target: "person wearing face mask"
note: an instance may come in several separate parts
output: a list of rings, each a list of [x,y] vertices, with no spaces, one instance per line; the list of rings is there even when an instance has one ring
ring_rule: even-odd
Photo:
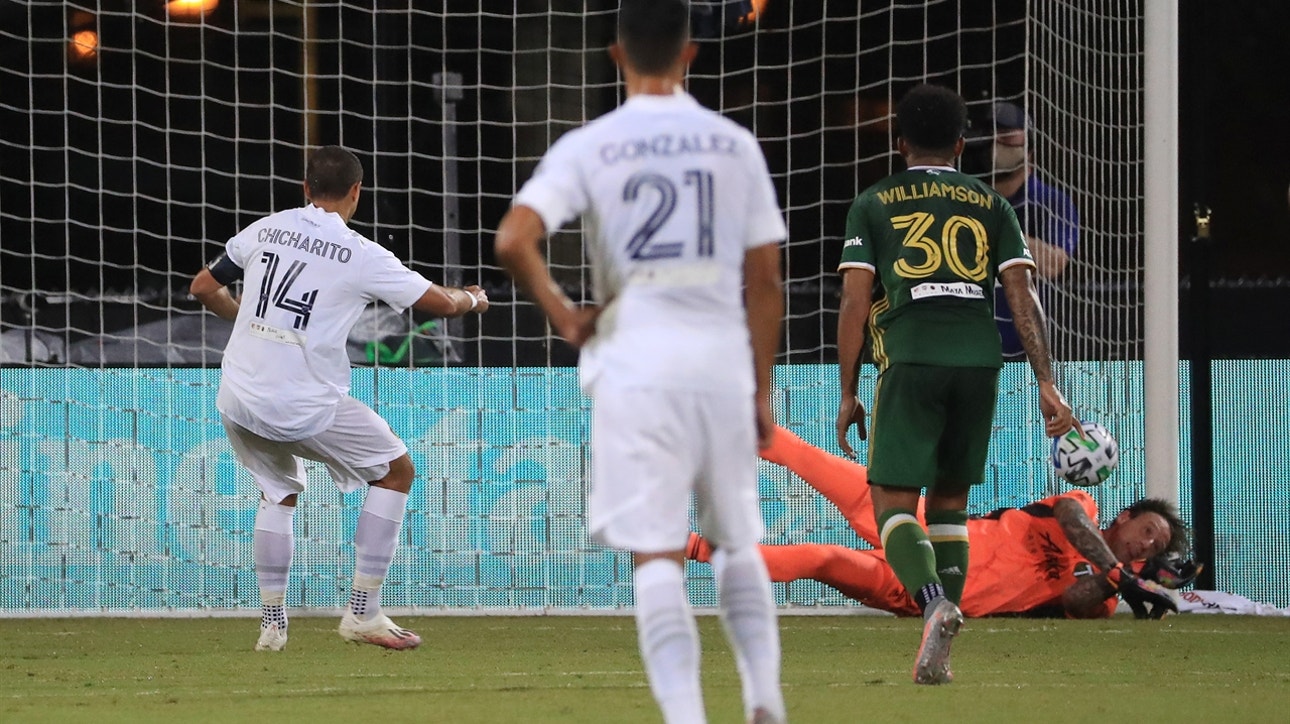
[[[968,141],[962,161],[963,172],[986,179],[1014,208],[1036,266],[1036,284],[1043,308],[1051,315],[1057,302],[1057,286],[1079,245],[1080,223],[1077,207],[1065,192],[1043,180],[1035,170],[1033,148],[1034,123],[1019,105],[1004,101],[990,103],[987,117],[979,123],[978,135]],[[1013,324],[1013,314],[1001,287],[996,287],[995,316],[1002,340],[1005,360],[1024,360],[1025,354]]]

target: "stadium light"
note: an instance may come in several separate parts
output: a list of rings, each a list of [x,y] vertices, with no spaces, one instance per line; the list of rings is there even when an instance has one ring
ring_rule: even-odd
[[[83,29],[74,33],[69,42],[69,54],[75,60],[90,60],[96,57],[99,45],[99,37],[97,31],[90,29]]]
[[[198,20],[214,11],[219,6],[219,0],[170,0],[166,5],[167,14],[173,18],[183,20]]]

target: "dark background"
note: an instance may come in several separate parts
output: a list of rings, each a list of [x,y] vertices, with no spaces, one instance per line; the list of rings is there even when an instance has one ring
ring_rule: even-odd
[[[571,351],[551,341],[529,305],[507,305],[511,289],[491,258],[491,231],[551,136],[586,120],[575,113],[527,124],[519,115],[523,66],[532,57],[525,33],[506,13],[446,16],[409,12],[407,2],[377,1],[378,15],[349,6],[326,6],[312,17],[312,68],[304,69],[301,19],[251,11],[268,4],[227,0],[203,24],[166,24],[161,3],[102,1],[92,17],[63,3],[0,2],[0,327],[23,323],[15,301],[32,290],[36,306],[65,291],[93,295],[124,291],[153,301],[113,307],[97,301],[93,315],[72,305],[44,305],[39,325],[92,335],[190,307],[174,295],[234,231],[266,213],[299,203],[303,144],[340,141],[364,159],[368,193],[354,222],[359,231],[387,245],[432,279],[452,278],[437,237],[445,227],[462,239],[460,267],[486,285],[508,313],[488,315],[488,330],[463,359],[495,364],[572,362]],[[949,3],[865,2],[862,17],[844,3],[827,3],[770,1],[756,34],[715,10],[695,25],[709,36],[692,71],[691,92],[754,130],[763,142],[793,237],[784,257],[790,285],[790,361],[827,361],[833,322],[836,243],[852,195],[896,167],[886,117],[891,100],[922,75],[958,87],[967,99],[1018,98],[1024,91],[1024,0]],[[1192,1],[1180,3],[1180,274],[1184,352],[1202,323],[1218,357],[1289,357],[1290,242],[1290,148],[1280,137],[1290,125],[1290,101],[1280,77],[1290,65],[1290,3],[1237,0],[1220,4]],[[440,67],[462,71],[468,101],[458,104],[458,216],[445,220],[441,107],[425,77]],[[1198,203],[1213,210],[1213,243],[1201,265],[1213,288],[1201,320],[1188,304],[1193,279],[1192,210]],[[619,91],[611,76],[583,78],[585,115],[593,117],[617,104]],[[80,27],[95,27],[103,43],[93,63],[70,63],[65,39]],[[588,46],[605,46],[612,40],[612,15],[577,21]],[[614,8],[604,1],[577,4],[593,13]],[[300,107],[344,110],[315,113],[307,125]],[[298,78],[307,69],[318,78],[304,89]],[[1106,244],[1111,264],[1122,247]],[[580,287],[576,271],[561,280]]]

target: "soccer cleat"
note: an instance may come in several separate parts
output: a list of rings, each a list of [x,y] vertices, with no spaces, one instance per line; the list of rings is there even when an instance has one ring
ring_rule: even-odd
[[[915,684],[928,685],[947,684],[953,681],[949,658],[952,639],[959,631],[963,623],[963,617],[959,608],[947,599],[941,598],[936,603],[926,619],[924,631],[913,674]]]
[[[414,649],[422,643],[421,637],[412,631],[400,627],[385,615],[379,615],[368,621],[361,621],[350,611],[346,611],[341,621],[338,632],[341,637],[351,642],[371,644],[394,650]]]
[[[749,724],[784,724],[784,720],[776,716],[764,707],[757,707],[749,720]]]
[[[280,651],[285,648],[287,641],[287,631],[285,627],[280,627],[276,622],[266,627],[262,627],[258,641],[255,647],[255,651]]]

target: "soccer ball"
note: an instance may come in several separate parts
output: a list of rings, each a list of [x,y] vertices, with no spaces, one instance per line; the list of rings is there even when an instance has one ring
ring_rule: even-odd
[[[1093,487],[1105,481],[1117,467],[1119,457],[1118,444],[1108,430],[1095,422],[1082,421],[1085,438],[1081,438],[1076,430],[1072,429],[1065,434],[1053,439],[1051,453],[1051,462],[1057,474],[1071,484],[1080,487]]]

